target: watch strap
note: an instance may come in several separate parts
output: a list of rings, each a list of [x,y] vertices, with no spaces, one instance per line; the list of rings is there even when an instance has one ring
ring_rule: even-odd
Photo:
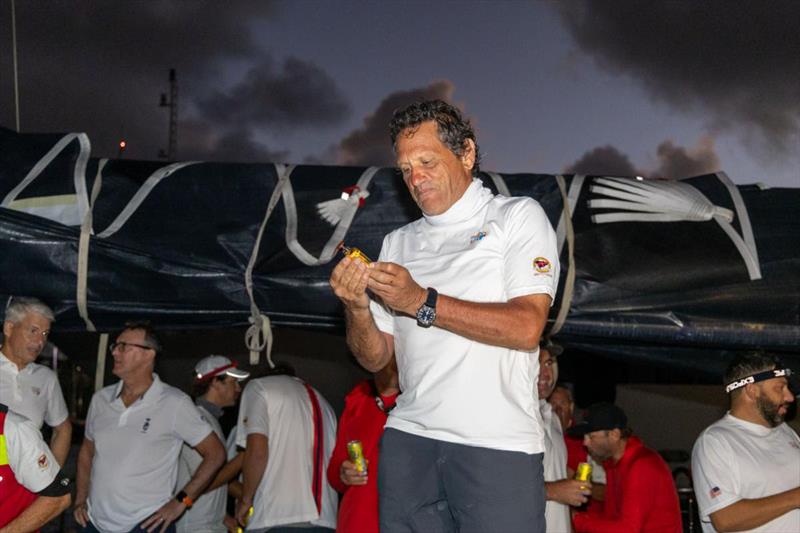
[[[438,296],[438,292],[436,289],[429,287],[426,300],[424,305],[431,308],[435,309],[437,304]]]

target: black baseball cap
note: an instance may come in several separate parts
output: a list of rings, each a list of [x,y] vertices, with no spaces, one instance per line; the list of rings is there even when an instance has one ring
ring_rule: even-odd
[[[622,409],[611,403],[604,402],[594,404],[588,408],[583,421],[567,430],[568,436],[581,438],[588,433],[596,431],[618,429],[623,429],[627,427],[627,417]]]

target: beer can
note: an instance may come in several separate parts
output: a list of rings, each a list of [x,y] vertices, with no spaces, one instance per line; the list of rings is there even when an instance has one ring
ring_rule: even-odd
[[[371,263],[371,260],[359,249],[355,247],[348,247],[342,242],[339,247],[344,256],[348,257],[351,259],[356,259],[361,261],[368,265]]]
[[[582,462],[578,464],[577,469],[575,475],[575,479],[581,481],[591,481],[592,468],[590,464],[586,462]]]
[[[363,447],[360,440],[352,440],[347,443],[347,449],[350,460],[354,463],[357,470],[360,474],[366,472],[367,467],[365,458],[363,454]]]
[[[251,506],[248,511],[247,515],[244,519],[244,526],[246,527],[248,523],[254,512],[254,508],[255,507]],[[244,533],[244,528],[241,526],[237,526],[236,531],[238,533]]]

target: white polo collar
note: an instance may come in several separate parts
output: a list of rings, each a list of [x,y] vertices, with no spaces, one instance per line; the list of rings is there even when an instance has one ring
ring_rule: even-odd
[[[150,386],[136,401],[142,400],[142,403],[150,404],[158,402],[164,389],[164,384],[156,373],[152,373],[153,381]],[[121,379],[115,387],[112,402],[121,401],[120,397],[124,383]]]
[[[424,215],[425,220],[432,225],[438,226],[452,224],[471,219],[472,217],[492,199],[493,195],[490,190],[485,187],[480,179],[473,178],[472,182],[461,197],[446,211],[438,215]]]

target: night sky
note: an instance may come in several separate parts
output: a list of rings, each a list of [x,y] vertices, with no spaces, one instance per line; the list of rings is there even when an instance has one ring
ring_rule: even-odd
[[[120,137],[129,142],[125,158],[154,159],[167,144],[168,111],[158,106],[161,93],[168,91],[168,69],[176,68],[179,87],[178,159],[372,165],[392,165],[386,126],[391,110],[421,97],[440,97],[456,103],[473,119],[485,158],[481,168],[505,172],[575,172],[678,178],[723,169],[737,183],[761,182],[773,186],[800,187],[800,1],[580,2],[268,1],[16,1],[21,131],[26,132],[88,132],[95,156],[115,156]],[[15,129],[10,0],[0,0],[0,126]]]

